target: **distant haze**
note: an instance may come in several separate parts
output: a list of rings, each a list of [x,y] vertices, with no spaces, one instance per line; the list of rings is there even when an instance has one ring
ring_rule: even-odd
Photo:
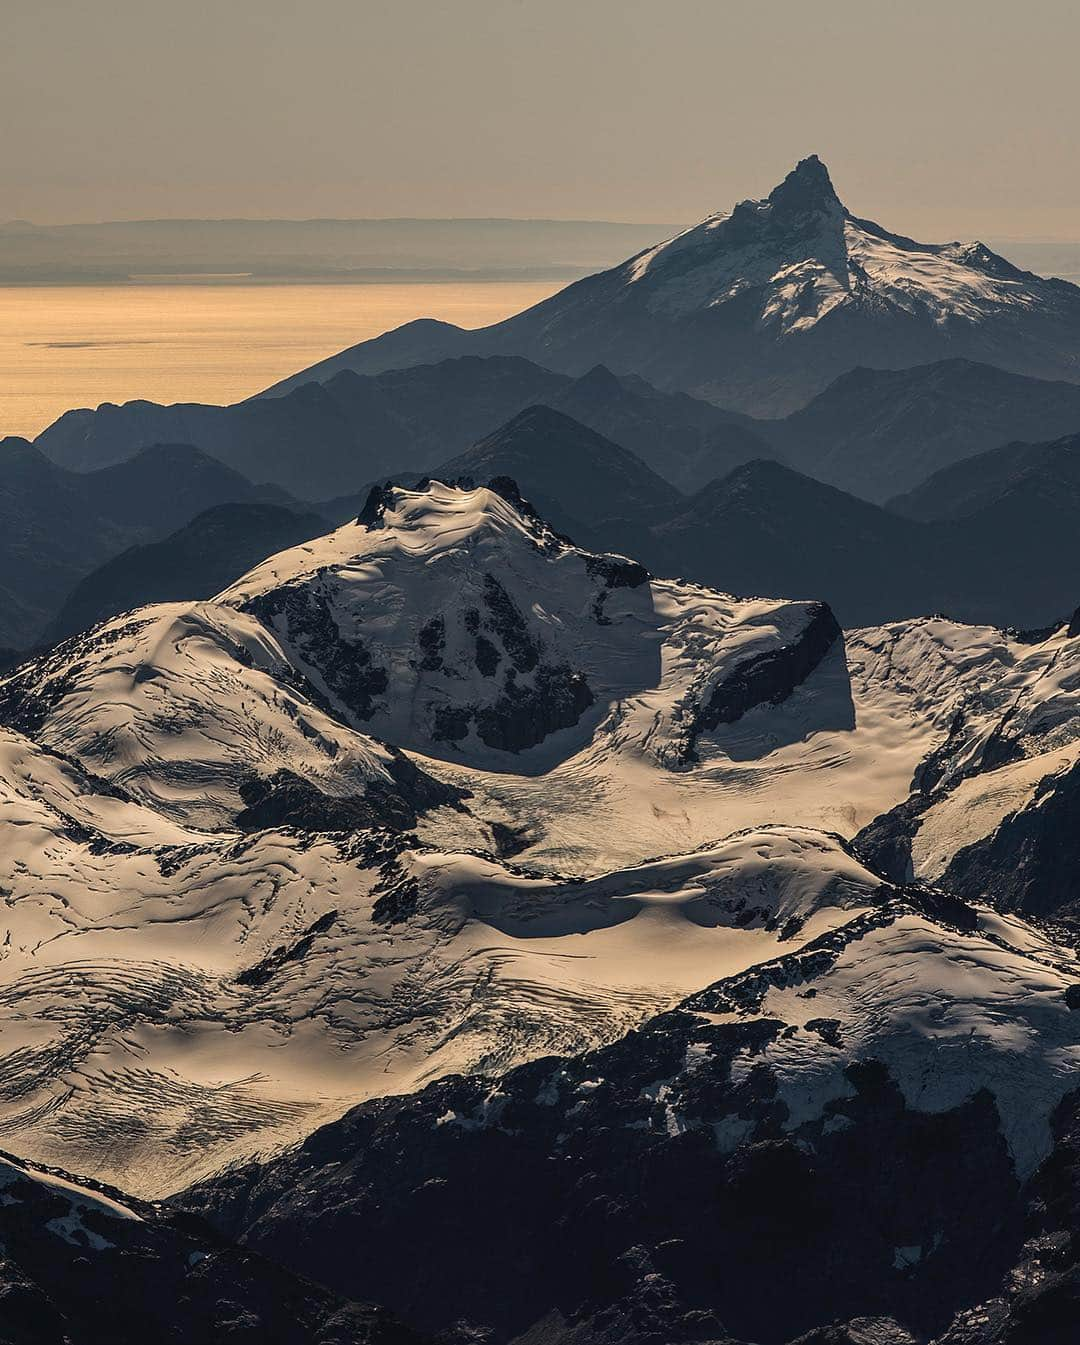
[[[69,285],[351,282],[551,282],[553,287],[615,264],[670,235],[677,227],[670,222],[646,224],[526,220],[404,220],[377,221],[177,220],[50,226],[0,223],[0,285]],[[1036,272],[1080,282],[1080,242],[1046,242],[988,237],[983,239],[1015,263]]]
[[[3,216],[47,223],[157,217],[517,217],[689,222],[744,197],[763,195],[800,156],[817,151],[828,163],[841,196],[854,211],[923,238],[1080,240],[1080,175],[1076,171],[1076,53],[1080,48],[1080,9],[1068,0],[905,0],[818,0],[670,0],[663,6],[638,0],[333,0],[103,1],[6,0],[0,59]]]
[[[670,225],[561,221],[479,220],[405,220],[311,220],[307,221],[177,220],[50,226],[0,223],[0,284],[107,284],[183,278],[187,283],[219,277],[265,281],[353,280],[545,280],[565,282],[624,259],[670,233]]]

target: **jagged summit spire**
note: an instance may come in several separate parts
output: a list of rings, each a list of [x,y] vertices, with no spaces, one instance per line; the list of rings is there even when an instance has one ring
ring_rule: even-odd
[[[815,153],[798,162],[796,166],[770,194],[768,200],[773,206],[783,210],[806,210],[841,204],[833,186],[827,167]]]

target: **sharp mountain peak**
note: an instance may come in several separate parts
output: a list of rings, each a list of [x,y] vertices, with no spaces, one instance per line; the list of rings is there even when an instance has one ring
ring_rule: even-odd
[[[828,168],[816,154],[811,154],[800,161],[772,191],[766,200],[775,209],[801,211],[826,207],[843,207],[833,185]]]

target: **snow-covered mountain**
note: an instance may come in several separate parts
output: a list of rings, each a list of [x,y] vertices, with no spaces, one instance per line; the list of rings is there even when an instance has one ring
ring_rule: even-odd
[[[613,855],[646,859],[666,830],[653,811],[651,835],[602,838],[583,815],[559,822],[573,791],[561,788],[550,831],[535,808],[555,763],[607,758],[615,788],[622,758],[638,762],[640,804],[653,810],[649,778],[686,779],[711,728],[790,695],[840,639],[828,611],[812,603],[744,601],[655,580],[629,560],[586,554],[561,541],[524,507],[488,489],[432,488],[383,494],[363,520],[270,560],[212,602],[154,606],[111,621],[19,670],[1,686],[5,769],[3,873],[14,903],[0,973],[7,1005],[5,1130],[29,1153],[157,1191],[234,1154],[285,1142],[360,1097],[439,1073],[601,1040],[710,976],[706,958],[680,966],[691,939],[673,941],[670,973],[645,973],[648,920],[630,938],[602,932],[624,919],[617,880],[565,917],[556,913],[582,890],[563,879],[540,887],[536,905],[554,904],[552,941],[543,950],[524,933],[499,935],[522,881],[492,860],[478,866],[461,849],[577,855],[576,872],[605,873]],[[479,871],[500,895],[501,913],[452,917],[438,890],[476,883]],[[561,954],[559,941],[598,927],[597,948],[582,964]],[[412,827],[447,852],[427,860]],[[694,845],[710,838],[702,816],[688,823]],[[533,802],[503,798],[517,782]]]
[[[977,628],[969,628],[968,655],[983,666],[983,673],[962,704],[945,741],[919,766],[909,799],[871,824],[859,838],[860,847],[880,873],[941,883],[974,898],[992,897],[1004,907],[1047,915],[1076,914],[1077,886],[1070,872],[1075,862],[1070,816],[1080,758],[1080,727],[1074,719],[1080,623],[1075,617],[1067,624],[1020,638],[1003,657]]]
[[[233,1159],[280,1148],[364,1098],[413,1089],[447,1073],[503,1070],[540,1055],[598,1046],[718,979],[795,952],[879,902],[882,883],[838,844],[908,803],[912,778],[965,756],[960,730],[1020,743],[1000,770],[1028,793],[1073,750],[1080,639],[1063,627],[1034,645],[993,631],[928,620],[842,634],[821,603],[736,597],[653,576],[627,558],[591,554],[556,536],[506,481],[491,487],[376,491],[357,521],[270,559],[211,601],[146,607],[69,641],[0,682],[3,721],[0,879],[6,898],[0,993],[4,1078],[0,1124],[18,1152],[158,1195]],[[934,856],[990,836],[1005,807],[1004,775],[968,776],[949,766],[921,824],[949,838]],[[959,788],[985,792],[950,831],[949,802]]]
[[[661,388],[685,390],[736,410],[776,417],[799,407],[839,375],[859,365],[899,368],[957,356],[1025,374],[1080,383],[1080,289],[1066,281],[1045,279],[1017,268],[979,243],[919,243],[854,215],[840,200],[820,159],[804,158],[766,199],[741,203],[609,270],[577,282],[535,307],[490,328],[472,333],[440,323],[413,323],[313,366],[269,390],[275,396],[313,380],[324,381],[345,368],[368,373],[470,353],[523,355],[547,367],[580,374],[600,361],[619,373],[638,373]]]
[[[833,1318],[877,1320],[829,1340],[1001,1345],[985,1331],[943,1336],[951,1313],[982,1305],[980,1323],[1013,1320],[991,1301],[1011,1274],[1036,1284],[1072,1232],[1072,1214],[1044,1206],[1037,1247],[1024,1245],[1023,1209],[1051,1164],[1070,1163],[1072,1092],[1080,1044],[1069,847],[1061,844],[1080,766],[1080,624],[1023,635],[927,618],[844,632],[821,601],[738,596],[652,575],[628,557],[587,552],[556,533],[506,478],[483,486],[379,487],[353,522],[267,559],[213,599],[146,606],[69,640],[0,681],[0,1131],[20,1158],[115,1183],[149,1200],[201,1181],[182,1201],[249,1246],[328,1286],[297,1310],[331,1322],[344,1299],[384,1302],[414,1329],[493,1339],[590,1340],[786,1341]],[[63,1206],[4,1243],[59,1303],[54,1217],[90,1258],[131,1244],[126,1266],[213,1323],[214,1311],[174,1278],[195,1236],[138,1200],[102,1193],[132,1216],[115,1239],[85,1180]],[[257,1318],[280,1311],[255,1269],[241,1296]],[[146,1235],[161,1261],[136,1261]],[[792,1292],[764,1292],[779,1273]]]
[[[585,744],[619,701],[656,688],[661,697],[641,741],[660,759],[690,757],[698,732],[773,696],[785,696],[814,668],[840,634],[832,615],[814,603],[739,602],[683,585],[653,580],[641,566],[620,557],[591,556],[555,535],[517,496],[514,484],[465,491],[434,482],[425,491],[376,490],[360,518],[324,539],[272,558],[220,596],[222,603],[260,618],[340,714],[402,747],[483,768],[535,772],[565,759]],[[693,660],[677,652],[693,645]],[[738,670],[739,690],[729,686]]]

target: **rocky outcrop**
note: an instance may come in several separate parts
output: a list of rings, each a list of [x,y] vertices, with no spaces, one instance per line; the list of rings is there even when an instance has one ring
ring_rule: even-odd
[[[486,746],[515,754],[541,744],[551,733],[576,725],[584,711],[595,701],[584,675],[564,663],[542,662],[542,644],[513,599],[493,573],[483,574],[483,614],[477,608],[466,608],[461,617],[467,633],[475,639],[475,666],[484,678],[494,678],[505,662],[501,690],[487,703],[444,701],[433,706],[433,736],[436,742],[458,743],[473,729]],[[420,629],[421,669],[438,672],[443,666],[442,653],[446,638],[446,620],[440,614]]]
[[[282,631],[306,666],[315,670],[327,689],[357,721],[368,721],[375,711],[375,699],[385,693],[389,683],[388,670],[375,662],[362,639],[345,637],[335,621],[329,600],[314,583],[303,586],[285,586],[250,599],[242,608],[271,628]]]
[[[812,673],[842,633],[829,607],[821,602],[809,609],[809,619],[799,638],[790,644],[740,665],[716,687],[699,712],[697,731],[708,731],[720,725],[735,722],[751,709],[764,704],[780,704]]]
[[[686,708],[684,740],[680,750],[682,763],[689,763],[697,760],[695,748],[698,737],[724,724],[734,723],[757,706],[781,704],[807,679],[843,634],[830,608],[824,602],[807,605],[808,620],[796,638],[778,648],[747,658],[740,662],[704,695],[693,694]]]
[[[990,835],[958,851],[941,879],[944,886],[975,900],[990,900],[997,908],[1038,916],[1066,916],[1076,922],[1080,917],[1080,779],[1080,766],[1042,780],[1029,803],[1006,817]]]
[[[301,832],[349,832],[370,828],[408,829],[415,826],[420,815],[431,808],[447,805],[457,807],[468,795],[466,790],[438,781],[414,765],[403,753],[392,751],[386,781],[371,780],[362,795],[332,796],[290,770],[280,770],[270,777],[253,776],[240,784],[240,795],[246,807],[235,818],[240,829],[252,832],[274,827],[288,827]]]

